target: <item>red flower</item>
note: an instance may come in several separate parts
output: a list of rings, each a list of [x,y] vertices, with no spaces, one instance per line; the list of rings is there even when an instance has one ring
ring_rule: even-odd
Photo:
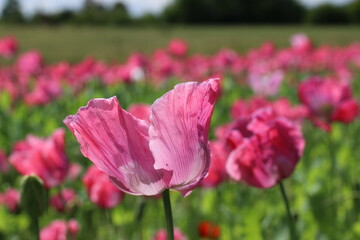
[[[221,231],[219,226],[215,224],[208,221],[201,221],[198,226],[198,230],[199,236],[203,238],[214,239],[218,239],[220,236]]]
[[[97,205],[102,208],[112,208],[116,206],[124,197],[124,193],[116,188],[110,181],[108,176],[99,170],[95,166],[91,166],[83,178],[83,182],[86,188],[89,197],[91,201]]]

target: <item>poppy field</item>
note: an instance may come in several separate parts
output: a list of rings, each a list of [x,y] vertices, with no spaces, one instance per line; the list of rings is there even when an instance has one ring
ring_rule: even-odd
[[[126,49],[119,60],[105,60],[98,56],[70,55],[76,49],[60,51],[58,56],[51,56],[51,49],[37,50],[31,47],[25,49],[22,44],[31,42],[13,35],[2,35],[0,42],[0,239],[74,240],[79,239],[174,239],[178,240],[207,239],[360,239],[360,168],[358,162],[360,157],[359,138],[360,45],[356,38],[327,43],[312,38],[313,34],[297,33],[278,39],[258,37],[259,45],[232,49],[230,39],[221,49],[202,51],[206,42],[194,47],[191,39],[172,37],[162,47],[150,48],[139,45],[140,51]]]

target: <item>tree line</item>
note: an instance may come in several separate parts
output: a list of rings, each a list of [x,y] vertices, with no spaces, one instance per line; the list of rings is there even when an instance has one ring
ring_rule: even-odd
[[[139,18],[132,18],[123,3],[118,3],[110,8],[106,8],[92,0],[86,0],[83,8],[79,11],[73,11],[67,10],[54,14],[47,14],[40,12],[36,13],[33,17],[27,18],[21,14],[18,0],[8,0],[2,14],[1,21],[6,23],[49,24],[99,25],[156,24],[234,24],[296,24],[300,23],[321,24],[360,24],[360,0],[356,0],[344,6],[337,6],[330,4],[324,4],[312,9],[308,9],[295,0],[201,0],[174,0],[174,2],[164,9],[162,13],[157,15],[147,14]]]

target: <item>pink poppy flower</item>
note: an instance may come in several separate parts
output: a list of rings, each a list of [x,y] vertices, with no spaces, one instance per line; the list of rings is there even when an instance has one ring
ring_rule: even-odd
[[[71,164],[69,168],[67,177],[68,179],[74,181],[72,180],[76,180],[82,171],[83,167],[79,164],[78,163],[75,163]]]
[[[276,117],[270,108],[265,108],[257,111],[249,117],[239,119],[235,121],[232,127],[229,131],[227,139],[229,146],[233,148],[228,158],[226,166],[227,171],[231,178],[237,181],[242,181],[252,186],[260,188],[270,188],[289,176],[294,170],[302,154],[305,143],[302,133],[299,127],[284,118]]]
[[[145,195],[149,196],[156,195],[169,188],[179,191],[184,195],[189,194],[207,174],[210,155],[208,143],[208,132],[213,108],[219,93],[219,79],[211,79],[201,83],[190,82],[176,85],[175,88],[157,100],[151,107],[150,123],[139,119],[122,109],[116,98],[91,100],[86,107],[81,107],[76,115],[68,116],[64,121],[80,143],[82,154],[90,159],[99,169],[107,174],[111,180],[120,190],[133,195]]]
[[[5,173],[9,170],[9,166],[6,159],[6,156],[2,150],[0,148],[0,171],[1,173]]]
[[[57,129],[53,134],[53,135],[46,139],[39,138],[32,135],[27,136],[26,140],[18,142],[14,145],[13,151],[9,158],[9,161],[15,168],[19,172],[23,175],[27,175],[34,174],[41,178],[44,182],[45,187],[49,188],[60,185],[66,178],[69,166],[68,158],[65,152],[65,133],[63,129]]]
[[[19,72],[26,75],[30,75],[38,73],[41,69],[43,64],[43,61],[41,53],[35,50],[34,50],[22,54],[17,60],[16,65]]]
[[[11,37],[7,37],[0,39],[0,56],[4,57],[5,58],[9,58],[13,56],[16,52],[18,49],[18,45],[17,40],[13,37],[9,36]]]
[[[0,205],[5,205],[11,212],[15,212],[19,209],[20,201],[20,195],[19,191],[13,188],[9,188],[9,189],[4,192],[5,193],[0,194]]]
[[[167,233],[165,229],[160,229],[151,240],[167,240]],[[188,239],[178,228],[174,228],[174,240],[188,240]]]
[[[312,43],[308,36],[302,33],[300,33],[293,35],[290,39],[291,47],[295,50],[301,52],[306,52],[311,50],[312,48]]]
[[[117,206],[124,196],[124,193],[117,189],[110,181],[107,175],[100,171],[95,166],[91,166],[86,173],[83,178],[83,182],[86,188],[89,197],[91,201],[99,206],[99,207],[108,209]]]
[[[68,230],[70,234],[71,237],[75,239],[80,229],[80,226],[77,220],[73,219],[70,219],[67,224]]]
[[[210,188],[218,186],[220,184],[228,178],[228,175],[225,168],[226,162],[228,156],[228,152],[225,148],[225,144],[223,140],[217,140],[215,141],[211,141],[210,144],[211,154],[211,158],[209,170],[208,174],[203,180],[201,183],[201,186],[206,188]]]
[[[298,90],[299,98],[303,104],[307,106],[309,110],[311,118],[316,125],[327,131],[331,130],[330,123],[334,121],[345,123],[350,123],[359,115],[359,105],[352,96],[350,87],[346,84],[338,82],[332,79],[325,79],[318,77],[311,77],[299,85]]]
[[[247,100],[237,100],[233,105],[231,109],[231,114],[234,120],[235,119],[247,116],[253,114],[257,110],[265,107],[269,107],[273,109],[275,115],[279,117],[284,117],[297,123],[301,123],[308,115],[308,109],[302,105],[298,105],[292,106],[287,98],[280,98],[275,101],[271,102],[261,97],[254,97]]]
[[[182,57],[186,55],[188,50],[188,46],[186,42],[180,39],[172,39],[168,46],[168,51],[175,56]]]
[[[54,207],[58,212],[64,212],[65,210],[70,208],[76,201],[76,194],[74,190],[70,189],[63,189],[61,192],[54,196],[50,198],[50,205]]]
[[[41,230],[40,235],[40,240],[58,240],[75,239],[79,230],[79,225],[77,221],[73,219],[72,219],[67,222],[63,220],[56,220],[52,222]]]
[[[268,72],[256,70],[252,70],[249,74],[248,79],[249,84],[252,90],[257,94],[265,96],[273,96],[277,94],[279,90],[284,79],[284,73],[282,70],[268,71]]]

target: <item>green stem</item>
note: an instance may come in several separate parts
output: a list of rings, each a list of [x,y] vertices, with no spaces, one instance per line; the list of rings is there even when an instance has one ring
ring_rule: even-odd
[[[173,221],[171,208],[171,204],[169,192],[169,189],[167,189],[163,191],[162,195],[164,208],[167,225],[167,239],[170,240],[174,240],[174,234]]]
[[[298,238],[297,236],[295,227],[294,222],[293,216],[291,212],[290,207],[289,201],[286,193],[285,188],[282,182],[280,182],[279,185],[281,192],[282,197],[287,211],[288,221],[290,233],[290,239],[295,240],[299,239]]]
[[[140,203],[138,209],[136,213],[136,218],[135,218],[137,229],[138,227],[138,239],[141,240],[143,239],[143,232],[142,230],[143,226],[142,221],[145,211],[146,205],[146,201],[145,197],[142,197],[141,201],[140,199]]]
[[[35,217],[32,217],[31,220],[30,228],[32,233],[33,233],[33,238],[34,240],[38,240],[40,239],[39,234],[39,218]]]

